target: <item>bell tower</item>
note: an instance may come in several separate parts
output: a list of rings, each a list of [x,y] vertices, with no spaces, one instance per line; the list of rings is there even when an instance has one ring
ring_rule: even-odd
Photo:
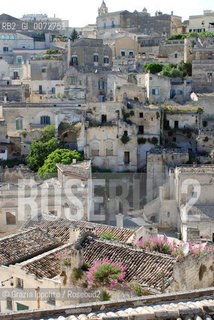
[[[108,7],[106,5],[105,1],[103,0],[101,7],[98,9],[98,15],[101,16],[107,13],[108,13]]]

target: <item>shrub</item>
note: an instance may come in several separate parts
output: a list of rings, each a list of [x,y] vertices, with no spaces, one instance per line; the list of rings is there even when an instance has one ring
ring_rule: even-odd
[[[102,301],[109,301],[111,299],[111,295],[105,290],[104,289],[101,293],[99,300]]]
[[[82,279],[83,274],[83,270],[79,268],[75,268],[72,270],[72,274],[75,280],[79,280]]]
[[[129,284],[129,288],[130,288],[132,293],[133,293],[137,296],[139,297],[142,296],[142,289],[140,284],[135,280],[136,279],[132,280]]]
[[[87,273],[87,276],[89,284],[89,288],[94,287],[106,287],[110,289],[114,288],[116,286],[120,283],[124,283],[124,279],[126,274],[126,269],[121,263],[117,263],[113,262],[107,258],[103,260],[99,261],[95,261],[92,266]]]
[[[130,138],[126,135],[124,134],[121,138],[121,142],[124,144],[128,143],[130,140]]]
[[[26,164],[24,160],[17,159],[15,158],[16,159],[1,160],[0,162],[0,166],[4,168],[7,166],[9,168],[13,168],[11,167],[17,166],[21,164]]]
[[[146,72],[150,72],[149,71],[153,74],[155,74],[161,72],[163,68],[163,65],[158,63],[152,63],[150,64],[145,64],[144,66],[146,70]]]
[[[138,241],[136,245],[141,248],[149,251],[154,252],[153,251],[179,258],[179,259],[183,258],[183,254],[182,247],[184,243],[182,241],[178,244],[174,241],[165,240],[164,237],[154,237],[150,238],[143,238],[139,240]],[[202,244],[197,245],[199,244],[189,242],[189,254],[191,254],[197,257],[200,257],[207,253],[210,250],[206,247],[202,247]]]
[[[56,165],[57,163],[62,164],[71,164],[74,158],[78,161],[82,161],[83,157],[82,153],[81,153],[76,150],[70,151],[72,150],[64,149],[56,149],[56,150],[49,154],[46,159],[42,167],[39,168],[38,173],[38,177],[42,179],[46,179],[51,177],[52,175],[57,173],[57,169]]]
[[[156,137],[152,137],[152,139],[149,139],[149,142],[155,145],[158,144],[158,138]]]
[[[145,144],[147,140],[146,138],[138,138],[138,144]]]
[[[20,136],[21,134],[25,139],[27,135],[27,132],[28,131],[24,130],[20,132]]]
[[[55,127],[53,124],[51,125],[46,126],[44,130],[43,131],[43,135],[42,133],[41,140],[42,142],[46,142],[50,140],[55,137]]]
[[[204,142],[208,142],[209,140],[210,139],[206,136],[203,140]]]
[[[114,236],[114,234],[109,231],[105,233],[104,232],[100,234],[100,238],[102,239],[111,240],[118,240],[118,238]]]
[[[69,253],[67,249],[61,252],[56,253],[57,258],[66,265],[71,266],[72,257]]]
[[[84,271],[88,271],[91,266],[89,265],[91,264],[89,264],[84,261],[83,263],[82,270]]]

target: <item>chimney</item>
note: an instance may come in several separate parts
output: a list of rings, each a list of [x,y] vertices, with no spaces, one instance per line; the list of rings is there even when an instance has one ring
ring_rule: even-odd
[[[116,224],[118,228],[123,228],[124,222],[123,224],[124,220],[123,222],[124,216],[125,215],[118,213],[120,214],[116,215]]]
[[[70,227],[69,232],[69,243],[74,244],[75,244],[78,239],[80,235],[80,229],[76,227]]]
[[[75,160],[74,158],[72,161],[72,164],[76,164],[77,162],[76,158]]]

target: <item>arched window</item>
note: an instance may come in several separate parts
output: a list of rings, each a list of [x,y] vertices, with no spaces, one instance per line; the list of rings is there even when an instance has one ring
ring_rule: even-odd
[[[7,40],[10,40],[10,35],[7,35],[6,39],[7,37]]]
[[[113,156],[113,142],[111,140],[107,140],[105,144],[106,144],[106,156]]]
[[[93,142],[91,145],[91,155],[92,157],[99,156],[99,142]]]
[[[2,40],[5,40],[5,35],[4,34],[1,36]]]
[[[50,120],[50,116],[41,116],[40,119],[40,124],[43,125],[50,125],[51,124]]]
[[[6,212],[6,224],[9,225],[15,225],[16,223],[16,217],[15,213]]]

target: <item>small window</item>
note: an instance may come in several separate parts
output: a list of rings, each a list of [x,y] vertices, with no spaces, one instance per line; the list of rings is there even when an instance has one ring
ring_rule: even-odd
[[[174,121],[174,128],[178,128],[179,126],[179,121]]]
[[[8,34],[6,38],[8,39],[6,40],[10,40],[10,36]]]
[[[134,56],[134,51],[133,50],[129,50],[129,56]]]
[[[24,284],[23,279],[19,278],[17,278],[17,282],[16,287],[19,288],[23,289],[24,288]]]
[[[5,35],[4,34],[1,36],[2,40],[5,40]]]
[[[40,119],[40,124],[43,125],[50,125],[51,121],[50,123],[50,117],[48,116],[41,116]]]
[[[112,22],[112,28],[116,27],[115,26],[115,24],[113,20]]]
[[[192,198],[197,198],[198,196],[197,192],[192,192]]]
[[[176,137],[173,137],[172,141],[173,139],[173,142],[176,142]]]
[[[106,115],[102,115],[101,117],[101,121],[102,123],[106,123],[107,121],[107,116]]]
[[[207,83],[211,84],[212,82],[212,73],[210,72],[208,73],[207,74]]]
[[[42,73],[46,73],[46,68],[42,68]]]
[[[8,47],[3,47],[3,52],[8,52]]]
[[[12,298],[11,297],[7,297],[6,302],[7,308],[8,310],[12,310]]]
[[[28,306],[18,303],[17,304],[17,311],[27,310],[30,308]]]
[[[104,64],[109,64],[109,57],[104,57]]]
[[[70,81],[71,85],[75,85],[75,78],[73,77],[72,76]]]
[[[82,85],[82,80],[79,80],[79,85]]]
[[[15,35],[12,35],[11,38],[13,40],[15,40]]]
[[[126,51],[125,50],[121,50],[121,56],[126,56]]]
[[[176,52],[174,56],[176,58],[178,58],[178,54]]]
[[[143,118],[143,112],[140,112],[139,115],[140,118]]]
[[[153,88],[152,91],[152,95],[159,95],[159,88]]]
[[[105,85],[104,80],[99,80],[98,82],[98,86],[99,90],[104,90]]]
[[[16,214],[15,213],[7,212],[6,213],[6,224],[9,225],[16,225]]]
[[[144,126],[140,125],[138,128],[138,134],[144,134]]]
[[[130,162],[130,153],[128,152],[124,152],[124,164],[129,164]]]
[[[22,63],[22,57],[18,57],[17,59],[17,63],[20,64]]]
[[[183,91],[181,90],[177,90],[177,95],[182,95],[183,93]]]
[[[128,132],[129,131],[125,130],[123,135],[126,136],[128,136]]]
[[[93,59],[94,62],[99,62],[99,56],[96,54],[94,54]]]
[[[23,119],[16,119],[16,130],[22,130],[23,128]]]
[[[55,94],[55,90],[56,91],[54,86],[53,88],[52,86],[52,94]]]
[[[71,59],[71,65],[78,65],[78,57],[77,56],[73,56]]]
[[[43,85],[39,85],[39,94],[42,94],[43,93],[42,86]]]

